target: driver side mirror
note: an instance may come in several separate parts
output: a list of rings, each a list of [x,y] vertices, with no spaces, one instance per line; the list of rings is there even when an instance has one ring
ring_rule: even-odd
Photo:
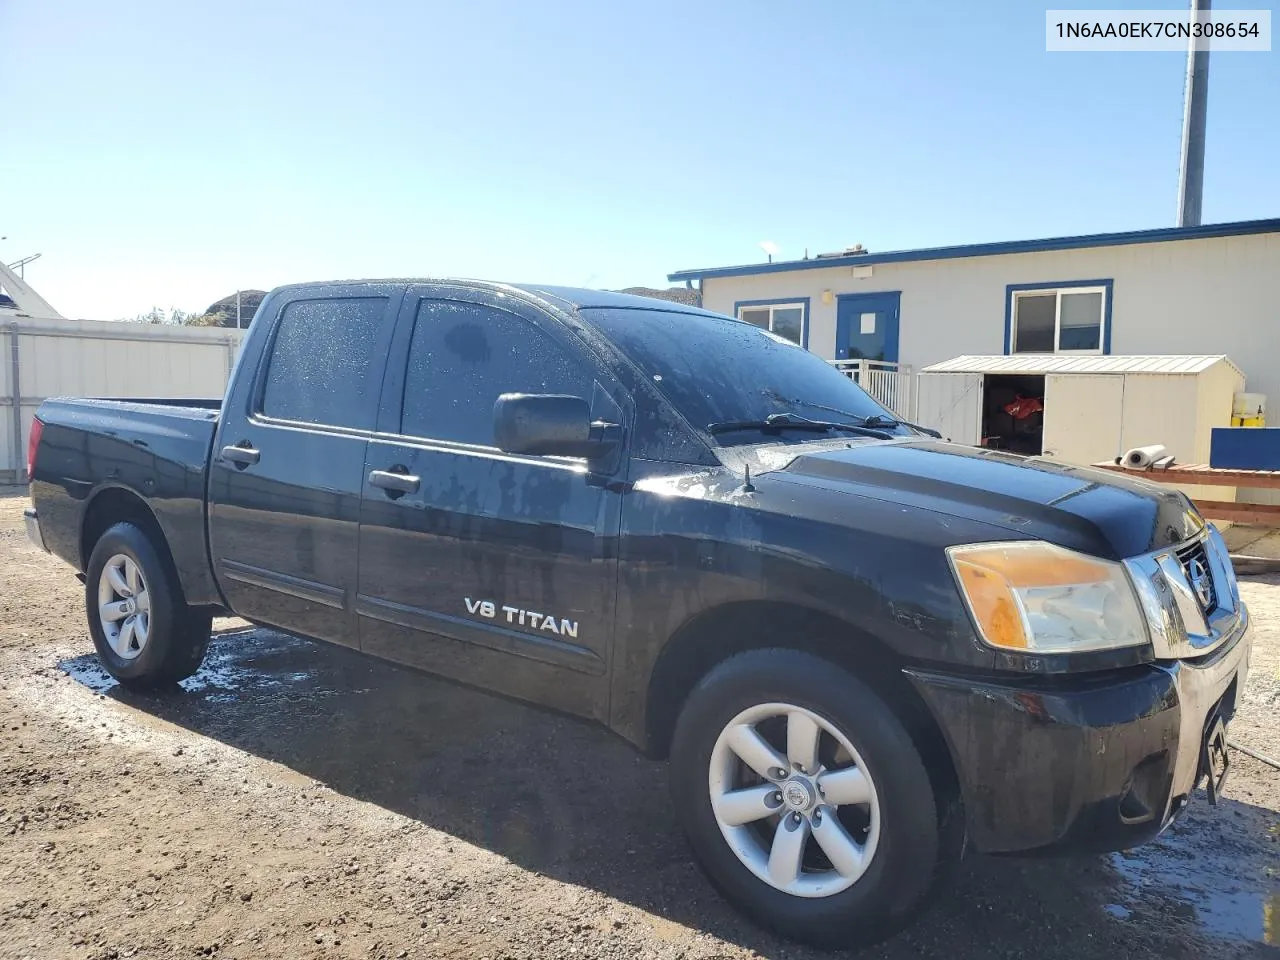
[[[575,396],[546,394],[542,395],[510,393],[499,396],[494,408],[494,428],[496,444],[503,452],[515,454],[560,456],[596,459],[609,452],[618,442],[619,428],[617,424],[592,420],[590,406],[586,400]]]

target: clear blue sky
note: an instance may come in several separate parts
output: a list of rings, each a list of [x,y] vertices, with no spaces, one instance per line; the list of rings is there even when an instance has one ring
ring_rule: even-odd
[[[773,240],[786,259],[861,242],[872,250],[1166,226],[1174,223],[1184,64],[1181,53],[1067,54],[1044,52],[1044,5],[1022,1],[970,3],[889,0],[648,2],[473,0],[458,3],[120,0],[0,0],[0,117],[0,255],[9,261],[40,250],[27,278],[65,315],[108,319],[160,306],[198,309],[239,287],[354,276],[455,275],[597,286],[662,285],[671,270],[758,261],[760,240]],[[1215,55],[1211,70],[1205,222],[1280,216],[1280,53]]]

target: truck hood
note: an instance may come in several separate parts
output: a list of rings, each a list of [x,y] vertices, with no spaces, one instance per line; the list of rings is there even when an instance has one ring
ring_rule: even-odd
[[[1041,539],[1110,559],[1122,559],[1183,541],[1198,532],[1205,523],[1182,493],[1127,476],[983,449],[929,440],[864,443],[800,454],[773,477],[846,490],[861,496],[986,523],[1034,539]]]

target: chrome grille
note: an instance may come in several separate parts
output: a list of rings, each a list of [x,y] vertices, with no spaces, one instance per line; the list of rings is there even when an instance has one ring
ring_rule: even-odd
[[[1199,538],[1182,544],[1174,550],[1189,585],[1206,614],[1212,613],[1218,607],[1217,592],[1213,568],[1206,547],[1205,540]]]
[[[1157,659],[1168,659],[1199,657],[1211,652],[1235,630],[1242,618],[1242,608],[1228,551],[1222,537],[1211,524],[1199,535],[1174,547],[1167,547],[1124,561],[1147,618]]]

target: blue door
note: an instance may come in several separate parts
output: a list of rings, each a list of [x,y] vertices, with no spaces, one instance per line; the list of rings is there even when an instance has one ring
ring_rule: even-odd
[[[900,292],[839,295],[838,299],[835,359],[863,359],[898,362]]]

